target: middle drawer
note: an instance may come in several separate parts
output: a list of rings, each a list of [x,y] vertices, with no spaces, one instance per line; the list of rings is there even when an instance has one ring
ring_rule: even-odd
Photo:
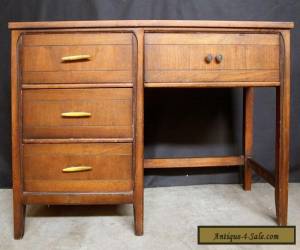
[[[132,116],[132,88],[101,88],[97,89],[61,89],[23,90],[23,136],[25,139],[68,138],[131,138],[133,125]]]

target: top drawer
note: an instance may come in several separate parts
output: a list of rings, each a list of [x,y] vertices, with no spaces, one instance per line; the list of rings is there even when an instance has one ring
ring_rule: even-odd
[[[167,83],[182,82],[228,82],[226,81],[237,82],[279,82],[279,36],[276,34],[236,34],[214,33],[148,33],[145,37],[145,82],[156,83],[163,82]],[[221,58],[215,58],[221,54]]]
[[[66,83],[123,83],[132,81],[132,35],[124,33],[76,33],[58,34],[52,33],[50,34],[29,34],[23,36],[22,59],[22,79],[24,84],[39,83],[39,84],[46,83],[53,84]],[[89,56],[86,59],[70,60],[70,56],[81,56],[79,55]],[[62,58],[67,57],[65,62]]]

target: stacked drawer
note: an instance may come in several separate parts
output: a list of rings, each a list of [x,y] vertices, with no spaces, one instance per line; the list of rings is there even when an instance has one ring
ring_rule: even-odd
[[[128,192],[133,190],[132,169],[133,115],[133,104],[132,35],[128,33],[61,33],[35,34],[23,35],[21,56],[22,106],[22,124],[23,150],[22,161],[24,181],[24,192],[30,192]]]

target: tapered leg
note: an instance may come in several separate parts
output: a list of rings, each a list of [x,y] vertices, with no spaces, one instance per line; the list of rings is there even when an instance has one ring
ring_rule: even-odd
[[[20,137],[21,131],[20,121],[21,119],[20,115],[20,110],[19,97],[20,91],[18,81],[18,61],[17,57],[18,53],[18,40],[22,31],[13,31],[11,37],[11,101],[12,123],[11,129],[12,133],[12,168],[13,190],[13,203],[14,237],[16,239],[21,239],[24,233],[25,206],[22,204],[22,200],[21,196],[22,190],[21,157],[21,153],[20,155],[21,147]]]
[[[253,144],[253,116],[254,94],[254,88],[252,87],[248,87],[243,89],[244,115],[243,114],[244,118],[243,117],[244,123],[244,131],[243,135],[244,141],[244,161],[243,182],[243,186],[244,190],[248,191],[251,190],[252,178],[252,171],[250,167],[247,162],[247,158],[251,157],[252,156]]]
[[[15,200],[13,205],[14,207],[14,238],[16,239],[20,239],[23,237],[24,233],[25,219],[26,209],[26,205],[24,205],[20,202],[16,201]]]
[[[135,231],[135,235],[143,235],[143,215],[144,211],[143,207],[144,201],[144,83],[143,79],[144,73],[143,74],[144,65],[143,67],[144,57],[143,59],[144,51],[144,32],[141,28],[135,32],[137,47],[137,63],[136,70],[137,68],[136,76],[136,105],[135,140],[135,170],[134,193],[134,203]]]
[[[285,100],[285,98],[282,94],[282,88],[278,87],[276,91],[277,93],[277,108],[276,131],[276,170],[275,172],[276,176],[275,195],[276,211],[277,221],[279,225],[287,225],[288,195],[288,183],[289,155],[288,157],[289,151],[289,134],[287,126],[288,126],[289,120],[287,107],[283,108]]]
[[[276,170],[275,197],[276,211],[277,221],[279,225],[287,225],[288,203],[288,186],[289,164],[289,147],[290,113],[290,36],[288,31],[282,31],[281,47],[283,56],[282,63],[283,64],[282,81],[280,87],[276,87]]]
[[[18,82],[18,43],[21,31],[13,30],[11,37],[11,101],[12,123],[11,129],[12,135],[12,168],[13,190],[13,203],[14,237],[16,239],[21,239],[24,233],[24,228],[25,212],[26,206],[22,203],[22,199],[21,195],[23,191],[22,186],[21,161],[21,152],[20,154],[22,144],[20,139],[21,131],[21,126],[20,105],[19,101],[20,89]]]
[[[140,202],[138,201],[134,203],[134,215],[135,233],[138,237],[139,236],[143,235],[143,212],[144,214],[143,207],[143,201],[141,200]]]

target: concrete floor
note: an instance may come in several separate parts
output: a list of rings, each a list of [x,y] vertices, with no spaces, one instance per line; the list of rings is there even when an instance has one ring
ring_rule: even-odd
[[[140,237],[135,236],[133,232],[132,205],[108,206],[29,206],[27,212],[25,235],[22,240],[13,240],[12,215],[12,190],[0,190],[0,249],[28,249],[32,250],[39,249],[47,250],[64,249],[107,249],[111,250],[115,249],[164,250],[170,249],[174,250],[181,249],[266,249],[275,250],[300,249],[300,244],[290,246],[286,245],[279,246],[273,245],[226,245],[196,245],[197,225],[275,225],[274,189],[267,184],[254,184],[251,192],[244,192],[239,185],[208,185],[181,187],[157,188],[145,188],[145,229],[144,236]],[[289,223],[300,227],[300,183],[289,185]],[[296,239],[300,238],[299,228]]]

